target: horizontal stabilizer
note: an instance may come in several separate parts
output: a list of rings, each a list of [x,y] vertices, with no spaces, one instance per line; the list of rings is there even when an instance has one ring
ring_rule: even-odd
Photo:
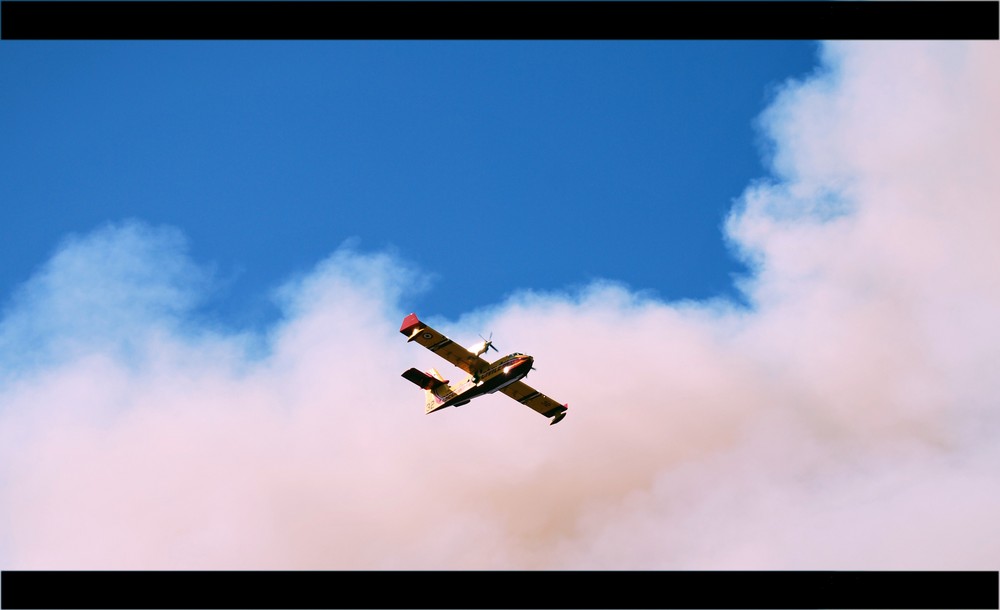
[[[401,376],[426,390],[431,390],[446,384],[448,381],[436,378],[421,371],[415,368],[411,368],[403,373]]]

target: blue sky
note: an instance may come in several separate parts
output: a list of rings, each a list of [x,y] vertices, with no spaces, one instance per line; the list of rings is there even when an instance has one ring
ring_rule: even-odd
[[[720,226],[732,203],[752,181],[766,175],[755,119],[785,79],[806,75],[816,63],[816,44],[808,41],[694,42],[134,42],[5,42],[0,47],[0,258],[0,293],[5,303],[69,234],[87,234],[103,224],[130,219],[181,229],[195,261],[213,269],[215,288],[203,311],[222,324],[240,326],[268,323],[277,313],[271,297],[276,286],[312,267],[348,239],[362,251],[391,250],[432,278],[431,290],[412,296],[412,310],[450,317],[498,302],[515,290],[569,290],[597,278],[611,279],[668,299],[735,296],[731,275],[744,271],[725,244]]]

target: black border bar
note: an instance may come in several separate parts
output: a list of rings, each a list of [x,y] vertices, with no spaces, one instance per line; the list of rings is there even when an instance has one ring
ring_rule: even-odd
[[[132,609],[234,608],[477,609],[516,608],[554,609],[743,608],[869,608],[997,608],[1000,601],[1000,572],[965,572],[598,572],[492,571],[441,572],[47,572],[8,571],[0,573],[3,609],[77,608]]]
[[[621,40],[690,39],[1000,39],[1000,2],[993,0],[897,0],[791,1],[527,0],[365,0],[359,1],[241,0],[1,0],[0,5],[0,38],[7,40],[122,40],[127,39],[216,40],[305,40],[328,39],[353,40],[525,40],[617,39]]]

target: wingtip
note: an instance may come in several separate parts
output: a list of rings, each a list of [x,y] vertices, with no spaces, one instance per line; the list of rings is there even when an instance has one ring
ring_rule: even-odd
[[[416,327],[422,324],[415,313],[412,313],[404,318],[399,332],[405,335],[410,335],[410,331]]]
[[[552,418],[550,425],[554,425],[558,423],[563,419],[564,419],[568,411],[567,410],[563,410]],[[566,407],[569,405],[564,405],[562,406]]]

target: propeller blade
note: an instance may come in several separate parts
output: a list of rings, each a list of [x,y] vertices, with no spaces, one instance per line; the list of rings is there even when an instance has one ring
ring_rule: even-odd
[[[492,330],[488,339],[479,334],[480,338],[483,339],[484,345],[484,353],[489,351],[490,347],[495,351],[500,351],[492,343],[492,337],[493,333]]]

